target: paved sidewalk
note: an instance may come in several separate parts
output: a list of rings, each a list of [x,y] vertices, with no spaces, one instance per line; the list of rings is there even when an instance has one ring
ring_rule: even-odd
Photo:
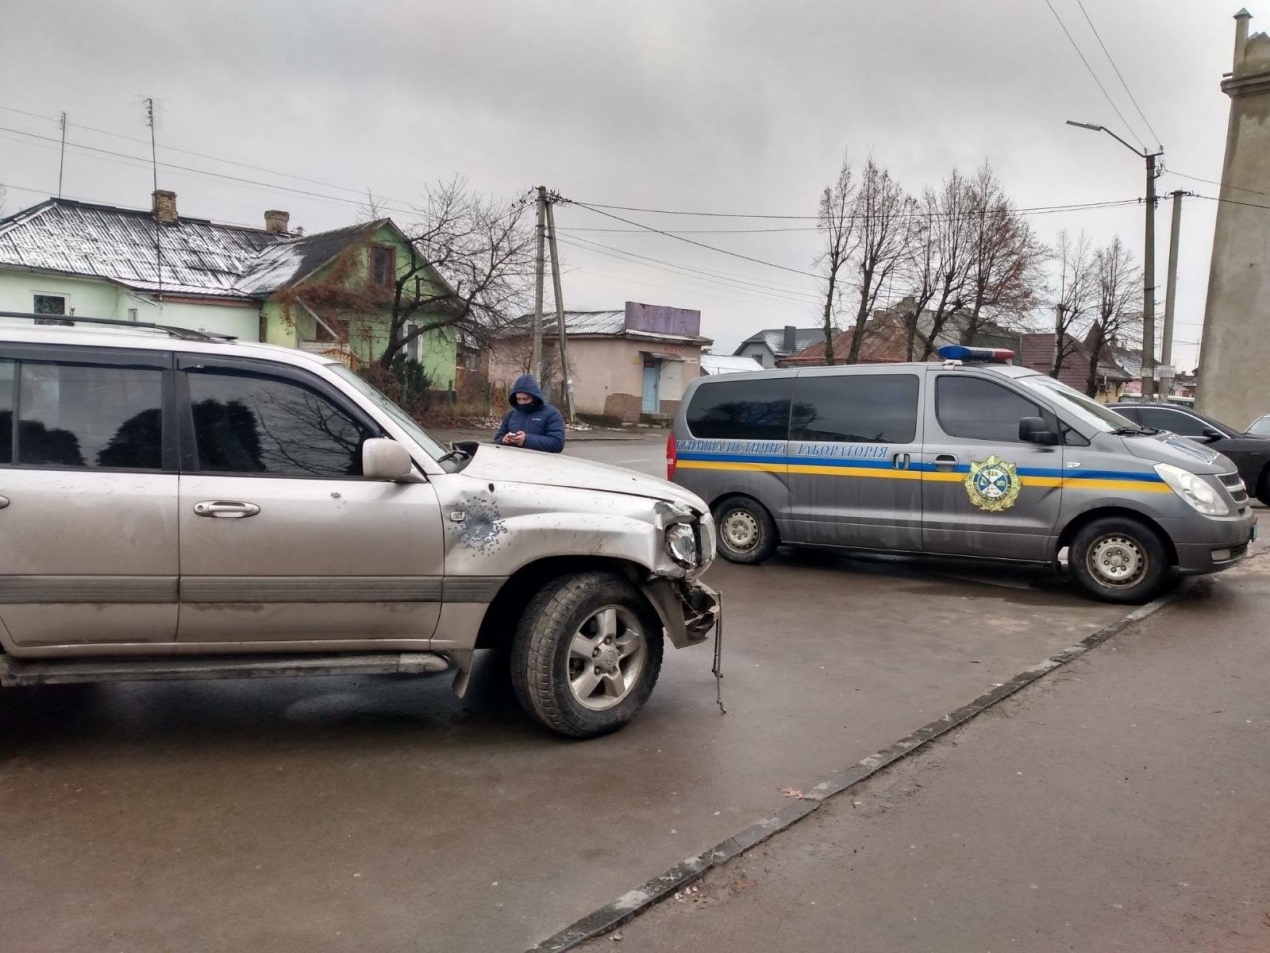
[[[590,950],[693,951],[849,950],[853,953],[1028,951],[1265,953],[1270,947],[1270,647],[1264,622],[1270,615],[1270,556],[1261,556],[1223,577],[1202,581],[1189,597],[1113,639],[916,755],[829,802],[807,820],[705,877],[694,889],[583,948]]]

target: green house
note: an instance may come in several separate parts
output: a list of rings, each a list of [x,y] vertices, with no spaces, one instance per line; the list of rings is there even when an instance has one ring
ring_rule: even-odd
[[[330,354],[353,367],[379,360],[388,344],[396,280],[412,268],[408,238],[389,218],[311,235],[288,230],[289,215],[280,211],[266,211],[263,228],[229,225],[177,215],[175,193],[158,191],[150,212],[54,198],[0,220],[0,310],[160,323]],[[432,390],[454,389],[457,339],[453,328],[425,332],[405,347],[405,355],[421,363]],[[443,288],[441,277],[425,272],[419,280]]]

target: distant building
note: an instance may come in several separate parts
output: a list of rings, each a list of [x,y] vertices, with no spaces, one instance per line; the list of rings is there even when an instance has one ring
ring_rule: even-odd
[[[701,370],[703,375],[716,376],[728,374],[752,372],[764,369],[762,365],[756,360],[748,356],[718,355],[703,352],[701,356]]]
[[[788,325],[782,328],[766,329],[756,333],[742,342],[734,352],[734,356],[752,358],[765,368],[775,367],[781,358],[787,357],[819,341],[823,341],[824,333],[820,328],[801,329]]]
[[[1090,367],[1093,356],[1093,333],[1082,340],[1069,336],[1065,337],[1065,348],[1069,348],[1064,357],[1057,379],[1082,393],[1087,393]],[[1134,378],[1115,361],[1114,352],[1108,350],[1099,360],[1095,374],[1094,399],[1104,403],[1113,403],[1122,397],[1127,384]],[[1022,335],[1021,357],[1024,366],[1048,375],[1052,374],[1056,354],[1055,347],[1055,332]]]
[[[390,218],[308,236],[288,229],[289,213],[276,210],[264,212],[264,227],[229,225],[178,215],[175,192],[156,191],[149,211],[53,198],[0,220],[0,310],[48,315],[48,320],[76,316],[158,323],[327,353],[350,365],[377,360],[387,346],[393,287],[400,270],[410,267],[409,241]],[[413,341],[407,355],[421,361],[432,389],[452,390],[455,376],[455,334],[449,329],[430,332]]]
[[[702,349],[713,341],[700,335],[700,311],[627,302],[623,310],[564,313],[575,409],[578,413],[622,423],[633,423],[643,418],[660,421],[674,415],[686,386],[701,374]],[[532,316],[527,315],[515,320],[490,347],[489,378],[496,385],[508,386],[521,374],[530,372],[532,361]],[[544,322],[543,362],[547,369],[544,389],[561,406],[558,337],[555,316]]]

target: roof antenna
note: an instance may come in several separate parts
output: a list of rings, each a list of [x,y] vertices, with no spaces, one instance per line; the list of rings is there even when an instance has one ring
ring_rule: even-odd
[[[63,110],[60,114],[59,123],[61,131],[61,143],[59,163],[59,172],[58,199],[62,199],[65,146],[66,142],[67,113]]]
[[[144,102],[146,119],[146,123],[150,131],[152,151],[152,167],[153,183],[152,208],[157,201],[157,161],[155,135],[155,109],[153,97],[147,97]],[[162,262],[161,239],[162,228],[156,213],[154,217],[156,262],[157,274],[157,298],[161,317],[163,312],[162,285]],[[153,209],[157,213],[157,206]]]

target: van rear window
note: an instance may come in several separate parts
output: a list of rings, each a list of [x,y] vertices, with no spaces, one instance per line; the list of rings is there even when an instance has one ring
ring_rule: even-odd
[[[686,412],[687,426],[695,438],[711,439],[786,440],[788,435],[793,376],[763,380],[745,380],[710,382],[697,388]]]
[[[835,375],[799,377],[795,390],[792,411],[791,439],[798,441],[907,444],[914,442],[917,430],[919,382],[916,374],[833,374]]]

